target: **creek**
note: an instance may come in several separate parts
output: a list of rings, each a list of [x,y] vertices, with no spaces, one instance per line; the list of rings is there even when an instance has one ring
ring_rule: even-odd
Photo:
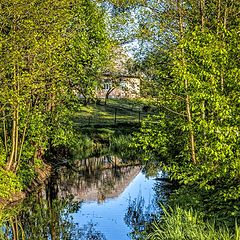
[[[82,160],[75,160],[74,164],[59,166],[54,170],[51,176],[44,185],[39,188],[20,204],[10,210],[6,213],[6,220],[2,222],[1,231],[1,235],[2,239],[29,239],[33,240],[50,239],[55,240],[59,239],[72,240],[78,239],[89,240],[127,240],[132,238],[137,239],[139,233],[145,229],[146,224],[154,219],[161,210],[158,202],[165,200],[166,183],[158,179],[164,176],[160,170],[158,176],[148,177],[144,167],[135,162],[131,164],[116,156],[108,155],[103,156],[87,158]]]

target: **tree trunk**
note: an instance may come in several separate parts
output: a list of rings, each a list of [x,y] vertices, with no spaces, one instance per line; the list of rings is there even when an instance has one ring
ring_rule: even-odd
[[[201,21],[201,27],[202,31],[204,31],[205,21],[205,0],[200,0],[200,7]]]
[[[16,127],[15,142],[15,151],[14,149],[15,154],[14,159],[14,163],[12,167],[13,169],[11,170],[15,171],[15,170],[14,166],[18,165],[18,151],[19,135],[19,106],[17,103],[17,108],[15,113],[16,115]]]
[[[193,163],[196,164],[196,160],[195,143],[194,132],[192,128],[192,123],[191,110],[190,101],[190,97],[188,93],[188,80],[184,75],[183,77],[185,90],[186,92],[186,100],[185,98],[186,106],[186,110],[187,120],[190,127],[189,133],[190,137],[190,138],[191,158]],[[184,36],[183,21],[182,3],[181,0],[178,0],[177,3],[177,7],[179,15],[179,22],[180,36],[180,40],[182,40]],[[182,65],[185,66],[184,51],[183,47],[182,49],[181,47],[182,61]]]
[[[4,138],[4,144],[6,153],[6,157],[8,153],[7,138],[7,134],[6,121],[6,117],[5,110],[1,111],[3,112],[3,124]]]
[[[14,170],[13,168],[14,164],[18,161],[17,158],[18,154],[18,150],[19,132],[19,110],[18,103],[14,108],[12,124],[12,144],[11,151],[9,159],[7,163],[7,170]]]
[[[109,97],[109,96],[115,88],[115,87],[111,88],[107,91],[105,98],[105,106],[107,104],[107,100]]]

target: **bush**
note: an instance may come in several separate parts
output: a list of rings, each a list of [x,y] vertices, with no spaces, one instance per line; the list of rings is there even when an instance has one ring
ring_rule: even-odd
[[[0,195],[0,199],[5,199],[10,197],[12,193],[13,194],[19,192],[22,190],[22,185],[21,185],[19,177],[15,174],[9,171],[3,170],[5,169],[0,168],[0,190],[1,188]]]

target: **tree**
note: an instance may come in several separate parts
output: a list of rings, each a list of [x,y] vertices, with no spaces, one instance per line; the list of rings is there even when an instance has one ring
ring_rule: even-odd
[[[2,175],[3,168],[19,176],[23,185],[29,183],[34,176],[35,160],[42,159],[46,149],[68,143],[71,128],[69,111],[75,96],[73,91],[75,85],[70,82],[75,80],[70,73],[70,67],[77,63],[83,77],[80,83],[83,89],[87,80],[93,79],[97,74],[107,51],[105,47],[106,34],[104,28],[104,17],[96,4],[86,1],[69,1],[63,0],[57,1],[31,1],[27,0],[21,1],[7,1],[3,0],[0,4],[1,27],[0,32],[0,66],[1,70],[0,77],[1,84],[0,99],[0,115],[1,113],[0,138],[1,161],[0,174]],[[77,43],[80,47],[81,52],[75,52]],[[88,18],[92,16],[92,24],[90,28]],[[78,59],[78,55],[83,58]]]
[[[133,62],[133,61],[127,54],[124,50],[124,49],[119,46],[112,46],[112,50],[109,56],[108,64],[106,65],[102,75],[101,84],[99,87],[99,90],[105,86],[108,86],[104,89],[106,90],[105,95],[105,106],[106,104],[110,94],[115,90],[120,87],[124,92],[124,90],[128,90],[126,85],[130,82],[130,79],[137,78],[138,78],[137,74],[136,73],[132,73],[130,68]]]
[[[165,169],[169,171],[172,177],[188,184],[196,184],[202,188],[214,191],[218,198],[235,199],[239,197],[238,191],[239,173],[239,155],[238,146],[239,122],[238,111],[239,103],[236,99],[239,83],[239,61],[235,54],[237,53],[239,48],[237,43],[239,22],[235,18],[239,13],[239,3],[232,1],[223,2],[219,1],[208,2],[202,1],[162,1],[161,7],[152,9],[152,5],[146,7],[153,10],[150,11],[154,19],[154,13],[158,12],[159,23],[162,28],[162,33],[172,37],[172,44],[167,46],[168,42],[162,41],[157,41],[151,46],[159,53],[165,53],[161,56],[157,55],[148,63],[153,50],[143,58],[142,64],[148,66],[146,75],[157,78],[159,86],[159,96],[157,104],[162,111],[160,116],[149,119],[143,124],[141,134],[138,134],[138,146],[150,153],[149,158],[161,156],[165,164]],[[166,56],[167,61],[156,70],[156,63]],[[227,192],[223,185],[227,188],[231,185],[232,191]]]
[[[100,83],[100,76],[108,58],[111,43],[108,35],[106,29],[105,16],[103,10],[94,3],[89,0],[85,0],[83,1],[79,1],[73,8],[73,16],[68,28],[72,35],[68,49],[68,56],[67,71],[70,84],[77,94],[83,95],[86,104],[95,97],[95,92],[97,87]]]

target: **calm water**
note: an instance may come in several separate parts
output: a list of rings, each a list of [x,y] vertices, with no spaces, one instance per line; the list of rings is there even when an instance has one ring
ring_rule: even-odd
[[[78,223],[82,226],[90,223],[94,225],[95,229],[103,234],[107,240],[124,240],[131,238],[127,235],[131,232],[131,227],[126,225],[126,221],[128,208],[131,202],[144,200],[146,206],[151,206],[151,211],[155,212],[156,208],[155,208],[153,203],[154,199],[154,194],[153,187],[154,189],[155,180],[152,178],[147,179],[141,170],[131,181],[128,186],[124,189],[122,193],[111,198],[106,198],[104,202],[100,203],[96,201],[84,201],[80,209],[77,213],[73,214],[73,218],[74,222]],[[131,220],[129,215],[129,220]]]
[[[51,177],[45,185],[16,208],[14,215],[9,221],[5,221],[2,225],[2,231],[6,239],[12,239],[16,233],[16,226],[18,226],[17,239],[23,239],[22,231],[27,239],[35,240],[46,239],[61,239],[72,240],[76,239],[93,240],[127,240],[134,236],[134,231],[142,231],[146,222],[150,221],[159,210],[157,203],[163,196],[161,192],[162,183],[154,177],[146,177],[142,166],[126,166],[122,160],[116,157],[110,156],[102,156],[104,157],[85,159],[77,162],[72,166],[68,166],[60,167]],[[161,176],[161,172],[157,175]]]

